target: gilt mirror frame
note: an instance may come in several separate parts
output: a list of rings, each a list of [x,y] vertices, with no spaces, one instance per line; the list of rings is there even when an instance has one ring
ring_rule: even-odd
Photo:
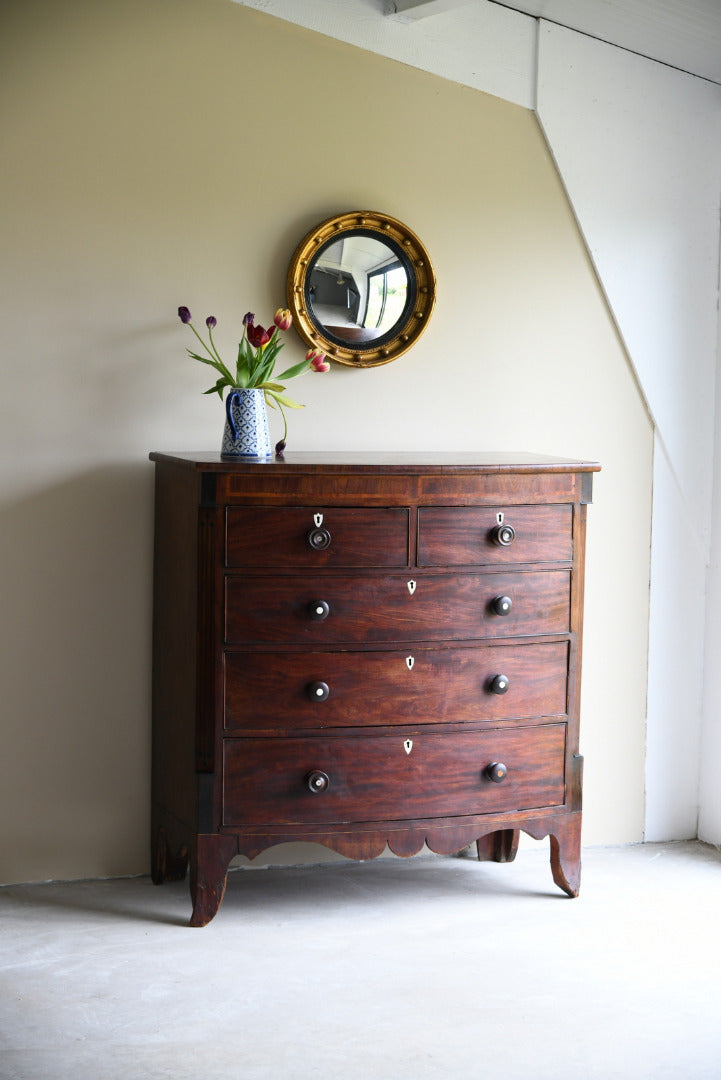
[[[415,344],[425,329],[435,303],[436,283],[429,255],[419,238],[403,223],[383,213],[367,211],[353,211],[326,219],[310,231],[297,247],[289,267],[286,286],[287,302],[299,335],[310,347],[322,350],[330,359],[349,366],[370,367],[382,365],[398,358]],[[382,269],[362,270],[369,282],[371,276],[384,278],[378,326],[370,329],[367,317],[371,284],[357,286],[349,273],[337,259],[337,253],[344,251],[344,245],[372,248],[381,256]],[[322,305],[314,302],[319,272],[338,277],[335,284],[344,288],[346,308],[364,303],[364,312],[361,324],[333,325],[334,315],[321,316]],[[397,272],[402,288],[393,290],[396,307],[401,304],[401,311],[387,315],[394,320],[389,326],[380,326],[388,295],[388,267]],[[383,253],[378,245],[383,245],[387,250]],[[366,254],[366,262],[374,256]],[[325,257],[328,265],[320,264]]]

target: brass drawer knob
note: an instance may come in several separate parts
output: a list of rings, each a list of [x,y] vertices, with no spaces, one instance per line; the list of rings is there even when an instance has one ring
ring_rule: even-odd
[[[324,772],[320,770],[312,770],[305,776],[305,784],[307,788],[311,793],[318,794],[324,792],[328,788],[330,783],[329,776]]]
[[[328,684],[322,681],[316,681],[309,684],[306,689],[308,697],[313,701],[325,701],[329,696],[330,692]]]
[[[486,766],[483,772],[485,778],[495,783],[501,783],[506,779],[508,770],[505,764],[501,762],[492,762]]]

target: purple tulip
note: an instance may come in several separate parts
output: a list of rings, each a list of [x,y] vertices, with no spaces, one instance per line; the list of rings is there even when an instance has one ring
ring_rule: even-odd
[[[286,442],[282,439],[275,445],[275,451],[276,457],[281,458],[283,457],[283,452],[286,446]]]
[[[206,324],[210,330],[215,328],[217,324],[217,320],[213,315],[206,317]]]
[[[186,324],[190,323],[192,317],[190,312],[188,308],[184,306],[178,307],[178,315],[180,318],[182,323]]]
[[[243,325],[246,327],[254,323],[255,315],[249,311],[243,318]]]

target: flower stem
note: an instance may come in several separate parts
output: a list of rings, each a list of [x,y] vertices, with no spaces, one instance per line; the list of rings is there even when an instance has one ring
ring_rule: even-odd
[[[209,326],[208,331],[210,344],[214,355],[219,364],[223,363],[220,357],[214,342],[212,334],[212,330]]]
[[[211,350],[198,332],[194,325],[191,322],[188,324],[215,365],[222,375],[226,377],[232,386],[234,380],[231,374],[218,355]],[[212,343],[212,336],[209,328],[209,335]]]

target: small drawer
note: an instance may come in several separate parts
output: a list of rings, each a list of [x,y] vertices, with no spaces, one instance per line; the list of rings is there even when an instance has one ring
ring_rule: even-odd
[[[524,645],[504,645],[469,648],[329,652],[227,652],[224,664],[225,728],[229,731],[287,732],[352,727],[407,726],[410,717],[417,725],[493,722],[559,716],[566,714],[568,649],[567,642],[547,642]]]
[[[570,616],[570,571],[545,571],[445,575],[441,574],[350,576],[226,576],[226,640],[227,644],[370,643],[487,639],[544,634],[553,635],[568,632]],[[500,602],[510,600],[509,612],[500,615]]]
[[[231,567],[280,567],[316,568],[337,567],[404,566],[408,564],[409,511],[405,508],[289,507],[228,507],[226,513],[226,566]]]
[[[552,562],[570,562],[572,558],[572,506],[563,504],[555,505],[530,505],[492,508],[476,507],[446,507],[424,508],[419,509],[418,565],[426,566]]]
[[[223,786],[223,824],[227,827],[266,824],[329,824],[480,815],[562,805],[565,797],[564,764],[566,725],[556,724],[518,731],[485,730],[450,734],[403,729],[394,734],[335,737],[228,739],[224,741]],[[500,783],[491,779],[493,764],[502,766]]]

